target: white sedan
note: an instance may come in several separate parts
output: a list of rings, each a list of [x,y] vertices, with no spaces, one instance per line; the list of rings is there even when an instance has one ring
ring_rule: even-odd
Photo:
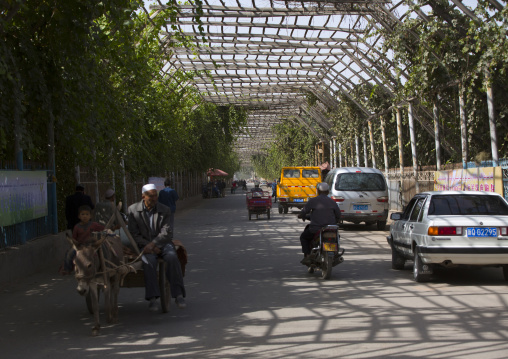
[[[508,280],[508,204],[504,198],[496,193],[465,191],[421,192],[413,197],[403,212],[392,213],[390,217],[393,221],[390,228],[390,234],[387,238],[392,250],[392,269],[404,269],[406,260],[414,260],[413,275],[415,281],[420,282],[431,280],[435,266],[449,267],[463,265],[503,267],[504,280]]]

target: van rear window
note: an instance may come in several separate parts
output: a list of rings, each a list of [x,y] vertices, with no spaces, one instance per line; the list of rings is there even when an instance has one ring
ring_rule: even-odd
[[[379,174],[375,173],[343,173],[337,175],[335,186],[335,190],[342,191],[382,191],[386,190],[386,185],[383,176]]]
[[[287,170],[283,170],[283,177],[286,178],[299,178],[300,176],[300,170],[298,169],[285,169]]]

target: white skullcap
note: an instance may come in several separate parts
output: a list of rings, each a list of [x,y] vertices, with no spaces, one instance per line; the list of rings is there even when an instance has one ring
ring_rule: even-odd
[[[142,194],[148,191],[156,189],[156,186],[153,184],[147,184],[142,187]]]

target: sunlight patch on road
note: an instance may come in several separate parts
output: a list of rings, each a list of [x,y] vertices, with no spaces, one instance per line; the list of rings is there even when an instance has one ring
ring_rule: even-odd
[[[304,307],[298,308],[283,308],[275,310],[265,310],[247,313],[244,313],[242,316],[250,320],[275,320],[273,319],[281,320],[295,318],[304,318],[316,315],[313,311],[309,309]]]
[[[301,250],[301,246],[282,246],[279,248],[284,249],[300,250]]]
[[[200,341],[198,339],[186,336],[175,336],[173,337],[165,337],[160,339],[158,343],[158,344],[163,345],[184,344],[192,343]]]

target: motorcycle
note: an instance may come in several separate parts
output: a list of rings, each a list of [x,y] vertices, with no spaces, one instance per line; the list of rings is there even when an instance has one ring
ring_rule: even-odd
[[[309,264],[305,264],[308,268],[308,273],[314,273],[315,270],[321,270],[321,277],[324,279],[330,279],[332,271],[332,268],[344,261],[343,255],[346,249],[340,249],[340,236],[338,230],[338,225],[328,225],[323,227],[317,232],[315,234],[311,243],[311,252],[309,256],[310,262]],[[298,217],[303,219],[303,220],[311,218],[308,214],[305,219],[299,215]]]

